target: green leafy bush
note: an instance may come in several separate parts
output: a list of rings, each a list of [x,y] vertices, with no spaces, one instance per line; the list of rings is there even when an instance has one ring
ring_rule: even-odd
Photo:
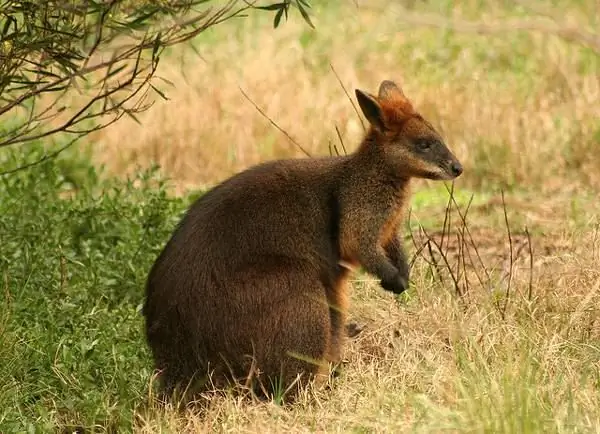
[[[0,432],[48,432],[60,427],[80,426],[89,429],[95,424],[109,430],[132,425],[133,409],[145,403],[151,371],[151,364],[143,333],[143,318],[141,314],[145,279],[150,266],[167,239],[185,206],[185,200],[167,197],[164,183],[154,169],[128,181],[102,181],[87,160],[76,158],[51,160],[0,179]],[[3,165],[14,168],[23,160],[38,160],[43,151],[36,147],[26,156],[7,155]]]

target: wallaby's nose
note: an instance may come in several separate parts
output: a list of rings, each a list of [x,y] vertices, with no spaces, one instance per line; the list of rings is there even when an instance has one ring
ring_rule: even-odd
[[[456,177],[458,177],[463,171],[463,166],[457,161],[453,162],[452,162],[450,167],[453,175]]]

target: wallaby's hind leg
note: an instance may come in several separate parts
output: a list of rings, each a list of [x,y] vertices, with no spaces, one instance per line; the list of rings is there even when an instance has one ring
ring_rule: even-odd
[[[319,299],[308,294],[300,294],[287,300],[280,306],[280,310],[272,313],[271,318],[265,319],[265,325],[278,323],[279,327],[269,330],[265,330],[263,336],[268,339],[267,348],[263,348],[262,361],[259,365],[259,369],[262,367],[269,378],[267,382],[278,380],[283,391],[290,388],[285,400],[293,399],[299,389],[307,385],[310,379],[314,379],[319,383],[327,380],[329,372],[329,349],[331,337],[330,319],[328,313],[328,309],[324,295]]]
[[[342,352],[347,333],[346,329],[346,325],[348,306],[349,302],[348,297],[348,271],[343,271],[334,284],[327,292],[327,296],[329,307],[329,311],[331,326],[331,343],[329,349],[328,359],[334,366],[336,372],[342,361]]]
[[[256,389],[278,394],[290,388],[289,392],[285,397],[286,401],[292,399],[298,389],[306,385],[310,378],[323,375],[328,376],[328,362],[331,339],[331,321],[326,289],[313,272],[295,264],[279,265],[269,267],[264,261],[261,265],[247,269],[235,277],[238,290],[253,296],[247,298],[244,307],[246,311],[240,315],[234,328],[230,329],[230,342],[247,348],[247,343],[251,341],[255,367],[259,373],[256,379],[260,384]],[[229,348],[228,354],[235,353],[236,348]],[[277,390],[273,390],[272,383],[277,383]],[[238,352],[236,358],[243,357]],[[301,374],[300,380],[296,377]]]

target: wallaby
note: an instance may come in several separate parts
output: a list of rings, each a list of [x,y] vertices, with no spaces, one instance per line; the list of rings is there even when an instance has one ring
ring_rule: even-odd
[[[381,83],[377,97],[360,90],[355,91],[359,105],[370,126],[358,149],[350,155],[273,161],[254,166],[226,180],[202,196],[190,207],[149,273],[144,310],[147,338],[165,394],[198,381],[221,388],[231,383],[261,384],[267,396],[289,387],[291,396],[310,379],[328,379],[331,366],[341,361],[348,301],[348,280],[351,269],[359,265],[378,278],[383,289],[399,295],[408,288],[409,268],[398,231],[409,196],[409,181],[414,177],[448,181],[459,176],[464,170],[434,127],[417,112],[398,85],[387,79]]]

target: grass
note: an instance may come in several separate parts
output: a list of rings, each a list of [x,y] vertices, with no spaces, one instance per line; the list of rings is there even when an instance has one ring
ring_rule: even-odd
[[[528,18],[530,11],[509,2],[447,1],[405,2],[409,11],[379,0],[357,7],[352,3],[316,2],[313,32],[298,17],[273,31],[270,16],[257,15],[221,25],[197,38],[195,47],[175,47],[161,61],[159,73],[176,87],[161,86],[171,99],[157,104],[140,117],[141,125],[126,119],[89,138],[88,144],[28,170],[0,178],[0,397],[0,432],[50,432],[80,427],[101,432],[541,432],[600,432],[600,319],[599,224],[600,56],[551,35],[512,32],[487,36],[410,26],[401,19],[409,14],[439,13],[461,19]],[[383,292],[369,275],[355,275],[350,316],[366,328],[346,346],[347,366],[331,391],[308,390],[293,409],[269,403],[246,403],[233,396],[217,397],[203,414],[192,408],[180,413],[152,404],[151,363],[144,339],[140,310],[146,273],[186,206],[207,187],[252,164],[266,159],[301,156],[301,152],[270,125],[240,93],[238,85],[271,117],[314,155],[328,154],[330,142],[339,144],[336,125],[348,150],[355,148],[363,129],[330,64],[350,93],[356,87],[374,92],[381,79],[399,80],[424,116],[438,126],[466,169],[454,186],[456,204],[449,207],[446,185],[417,181],[405,239],[412,252],[429,239],[429,245],[414,260],[410,292],[397,299]],[[552,12],[595,28],[600,20],[594,1],[545,2]],[[27,152],[2,150],[0,171],[42,156],[41,144]]]

